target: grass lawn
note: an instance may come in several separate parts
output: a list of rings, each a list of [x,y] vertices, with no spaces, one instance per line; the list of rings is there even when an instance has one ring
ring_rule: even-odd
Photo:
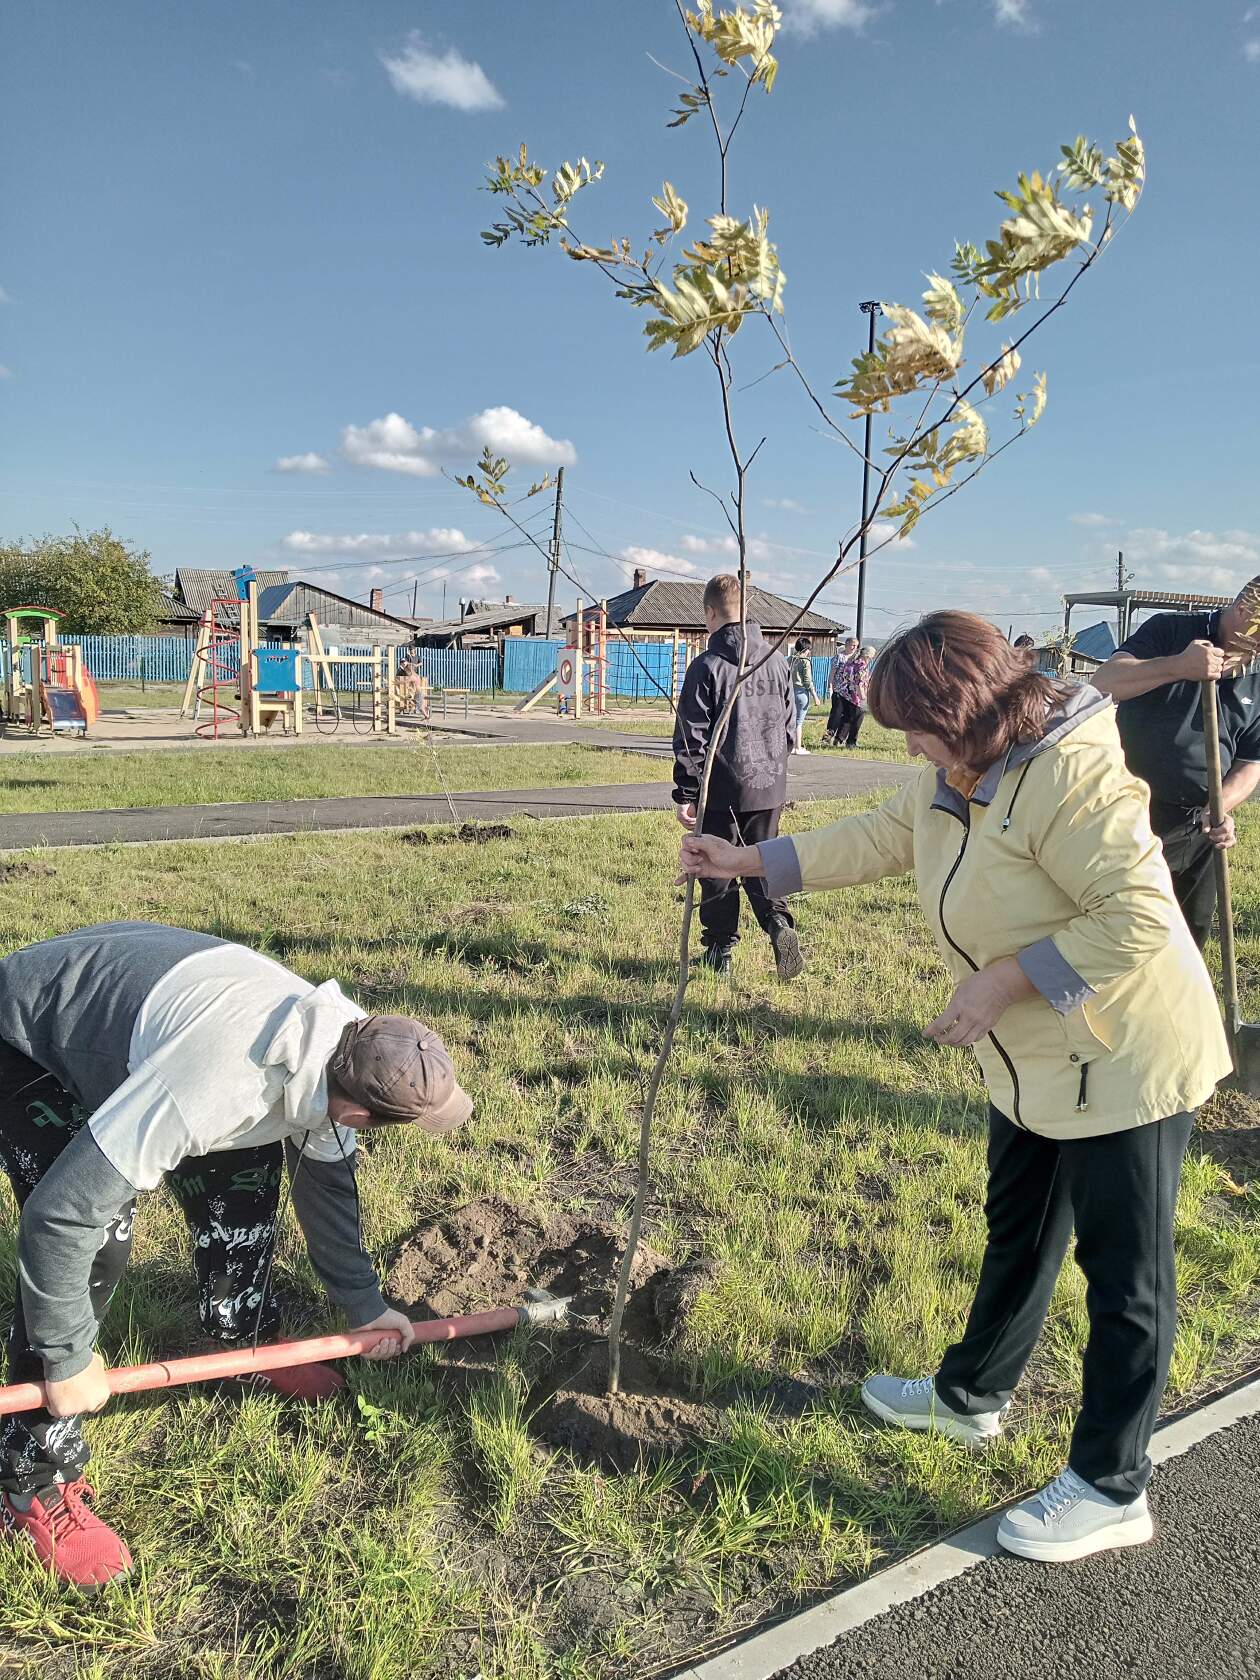
[[[166,708],[171,707],[178,709],[183,700],[184,683],[146,683],[143,687],[139,682],[117,681],[98,681],[97,688],[102,712],[125,710]]]
[[[334,796],[442,793],[444,781],[452,792],[669,781],[673,768],[663,760],[602,748],[566,744],[502,747],[430,746],[427,732],[418,732],[403,746],[193,747],[187,750],[139,751],[52,758],[49,754],[17,754],[0,759],[0,813],[110,809]]]
[[[758,936],[740,946],[732,979],[694,982],[661,1105],[647,1240],[671,1259],[707,1255],[716,1269],[692,1316],[681,1365],[713,1403],[713,1424],[656,1468],[614,1476],[544,1449],[531,1433],[526,1348],[509,1340],[482,1381],[458,1384],[427,1354],[394,1368],[347,1368],[350,1393],[314,1411],[190,1390],[118,1403],[92,1425],[102,1506],[132,1542],[140,1566],[129,1587],[78,1602],[58,1595],[17,1548],[0,1547],[0,1667],[91,1680],[400,1680],[415,1674],[442,1680],[647,1680],[704,1643],[828,1583],[856,1577],[1057,1471],[1064,1459],[1085,1322],[1081,1280],[1069,1267],[1006,1437],[982,1458],[948,1442],[874,1428],[856,1401],[856,1384],[868,1370],[927,1371],[960,1326],[982,1252],[983,1101],[970,1055],[934,1048],[919,1033],[948,992],[907,881],[806,901],[799,908],[809,974],[783,989]],[[315,981],[334,975],[376,1009],[415,1011],[440,1027],[478,1108],[460,1141],[424,1139],[409,1128],[376,1133],[361,1175],[367,1238],[379,1250],[444,1209],[490,1194],[539,1211],[601,1206],[620,1215],[630,1191],[643,1079],[672,982],[677,829],[666,814],[524,826],[508,840],[418,850],[391,834],[275,838],[210,854],[205,847],[100,848],[10,860],[0,921],[0,950],[90,921],[136,916],[200,927],[263,946]],[[1177,1222],[1183,1302],[1168,1405],[1178,1407],[1256,1360],[1260,1182],[1235,1162],[1233,1176],[1192,1144]],[[142,1202],[134,1262],[106,1323],[106,1355],[116,1363],[180,1352],[190,1344],[194,1301],[182,1227],[170,1201],[158,1194]],[[1237,894],[1249,1014],[1260,1011],[1260,820],[1244,811]],[[320,1314],[305,1262],[290,1230],[276,1268],[301,1334]],[[13,1289],[15,1217],[7,1201],[0,1222],[0,1290]],[[819,823],[836,806],[791,813],[795,826]]]

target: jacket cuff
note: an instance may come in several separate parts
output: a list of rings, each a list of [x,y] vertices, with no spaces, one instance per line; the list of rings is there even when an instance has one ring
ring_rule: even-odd
[[[45,1381],[59,1382],[68,1380],[81,1373],[91,1365],[94,1350],[90,1347],[85,1350],[73,1352],[57,1360],[43,1360]]]
[[[1061,954],[1051,937],[1046,937],[1017,953],[1017,960],[1025,975],[1043,997],[1061,1014],[1068,1014],[1096,995],[1095,991]]]
[[[337,1304],[345,1314],[352,1328],[372,1321],[388,1309],[378,1286],[371,1286],[348,1293],[339,1292],[335,1298]]]
[[[782,836],[760,842],[757,847],[764,871],[765,888],[768,898],[777,899],[803,891],[802,875],[794,842],[791,837]]]

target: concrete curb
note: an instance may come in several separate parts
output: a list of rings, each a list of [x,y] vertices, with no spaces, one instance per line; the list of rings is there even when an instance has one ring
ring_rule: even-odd
[[[729,1651],[673,1675],[673,1680],[769,1680],[783,1669],[892,1608],[909,1602],[1001,1551],[995,1539],[1001,1512],[994,1513],[898,1564],[753,1637]],[[1157,1466],[1182,1454],[1215,1433],[1260,1412],[1260,1378],[1254,1379],[1157,1430],[1149,1454]]]

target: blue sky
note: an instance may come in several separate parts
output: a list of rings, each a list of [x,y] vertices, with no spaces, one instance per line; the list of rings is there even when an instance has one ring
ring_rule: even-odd
[[[0,538],[106,523],[152,552],[154,565],[281,564],[358,597],[382,585],[392,606],[436,614],[463,594],[540,598],[543,561],[438,470],[468,470],[484,437],[504,442],[529,471],[546,458],[567,460],[569,563],[591,595],[616,592],[636,558],[665,574],[705,575],[723,564],[719,514],[687,477],[725,484],[709,368],[644,353],[640,318],[612,300],[594,272],[550,252],[486,251],[477,236],[494,206],[478,189],[486,160],[525,141],[548,166],[581,153],[605,161],[605,179],[580,201],[583,236],[641,235],[659,220],[648,201],[668,176],[700,217],[716,207],[713,158],[703,126],[664,127],[677,85],[653,60],[685,71],[687,50],[669,0],[410,0],[200,0],[50,0],[9,10],[0,85],[8,131],[0,210]],[[1050,401],[1041,427],[870,569],[870,631],[882,635],[915,610],[959,604],[1020,628],[1049,629],[1061,589],[1107,586],[1119,547],[1142,584],[1225,589],[1260,570],[1260,477],[1255,470],[1253,283],[1260,257],[1251,174],[1260,136],[1260,5],[1223,0],[786,0],[777,90],[754,101],[732,158],[732,209],[766,204],[787,276],[787,319],[798,359],[826,391],[863,341],[862,297],[917,303],[924,269],[947,265],[955,239],[991,236],[1001,215],[992,190],[1057,161],[1059,143],[1083,131],[1110,147],[1134,111],[1147,145],[1151,180],[1134,220],[1030,349],[1025,370],[1048,369]],[[861,476],[852,455],[823,437],[782,373],[739,395],[739,427],[746,444],[766,436],[749,490],[757,581],[800,595],[858,512]],[[775,359],[752,327],[736,341],[740,379],[753,382]],[[848,579],[827,594],[839,617],[852,617]]]

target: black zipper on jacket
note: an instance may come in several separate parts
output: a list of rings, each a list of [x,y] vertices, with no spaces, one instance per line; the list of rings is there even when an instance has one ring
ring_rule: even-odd
[[[980,971],[979,966],[973,959],[953,938],[946,925],[944,915],[944,903],[946,894],[963,860],[971,832],[969,806],[961,819],[964,829],[963,841],[958,854],[942,886],[938,903],[938,915],[943,935],[950,946],[976,974]],[[992,1031],[987,1036],[1004,1064],[1012,1080],[1013,1094],[1013,1123],[1022,1129],[1028,1129],[1023,1123],[1020,1112],[1020,1091],[1018,1075],[1011,1057]]]

